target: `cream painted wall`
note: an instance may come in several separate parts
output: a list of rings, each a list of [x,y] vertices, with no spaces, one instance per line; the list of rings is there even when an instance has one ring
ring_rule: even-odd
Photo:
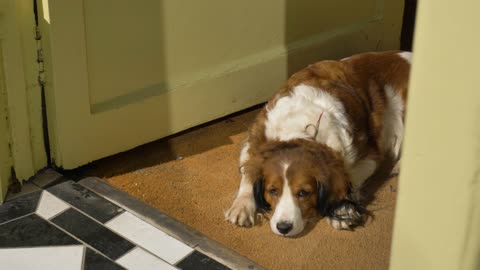
[[[480,53],[479,17],[480,2],[476,0],[457,2],[445,0],[419,1],[414,47],[413,65],[410,86],[406,132],[394,229],[391,265],[390,269],[395,270],[413,269],[426,270],[458,269],[467,270],[480,269],[480,77],[479,73]]]

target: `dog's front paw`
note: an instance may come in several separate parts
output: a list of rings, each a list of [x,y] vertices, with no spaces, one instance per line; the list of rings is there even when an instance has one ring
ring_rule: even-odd
[[[367,210],[360,209],[360,207],[349,201],[345,201],[333,210],[329,218],[329,222],[332,227],[338,230],[351,230],[356,227],[363,224],[366,219],[365,211]]]
[[[232,205],[229,210],[225,214],[225,219],[231,223],[241,226],[249,227],[254,225],[254,220],[256,208],[254,198],[251,194],[250,196],[240,196],[235,199]]]

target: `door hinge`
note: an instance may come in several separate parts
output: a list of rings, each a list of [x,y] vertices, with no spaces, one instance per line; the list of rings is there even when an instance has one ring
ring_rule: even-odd
[[[45,77],[44,60],[42,44],[41,40],[42,38],[39,26],[37,25],[36,24],[35,31],[35,37],[37,49],[37,53],[38,73],[38,82],[42,88],[45,84]]]

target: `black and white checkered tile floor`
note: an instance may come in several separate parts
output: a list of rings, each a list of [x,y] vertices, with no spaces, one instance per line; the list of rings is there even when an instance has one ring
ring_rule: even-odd
[[[141,218],[143,216],[127,210],[115,204],[81,184],[68,180],[59,184],[10,200],[0,206],[0,265],[2,269],[163,269],[210,269],[221,270],[230,268],[195,249],[195,245],[189,245],[173,237]],[[250,269],[257,269],[252,264]]]

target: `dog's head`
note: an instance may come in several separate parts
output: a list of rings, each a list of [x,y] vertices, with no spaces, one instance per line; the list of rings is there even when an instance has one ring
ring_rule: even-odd
[[[314,217],[318,211],[324,217],[332,206],[346,198],[348,191],[348,184],[343,162],[336,153],[326,146],[306,140],[294,140],[296,141],[270,143],[261,149],[262,160],[257,162],[257,179],[254,185],[254,192],[257,208],[267,211],[272,210],[272,215],[270,221],[271,228],[274,233],[285,236],[293,236],[302,232],[308,219]]]

